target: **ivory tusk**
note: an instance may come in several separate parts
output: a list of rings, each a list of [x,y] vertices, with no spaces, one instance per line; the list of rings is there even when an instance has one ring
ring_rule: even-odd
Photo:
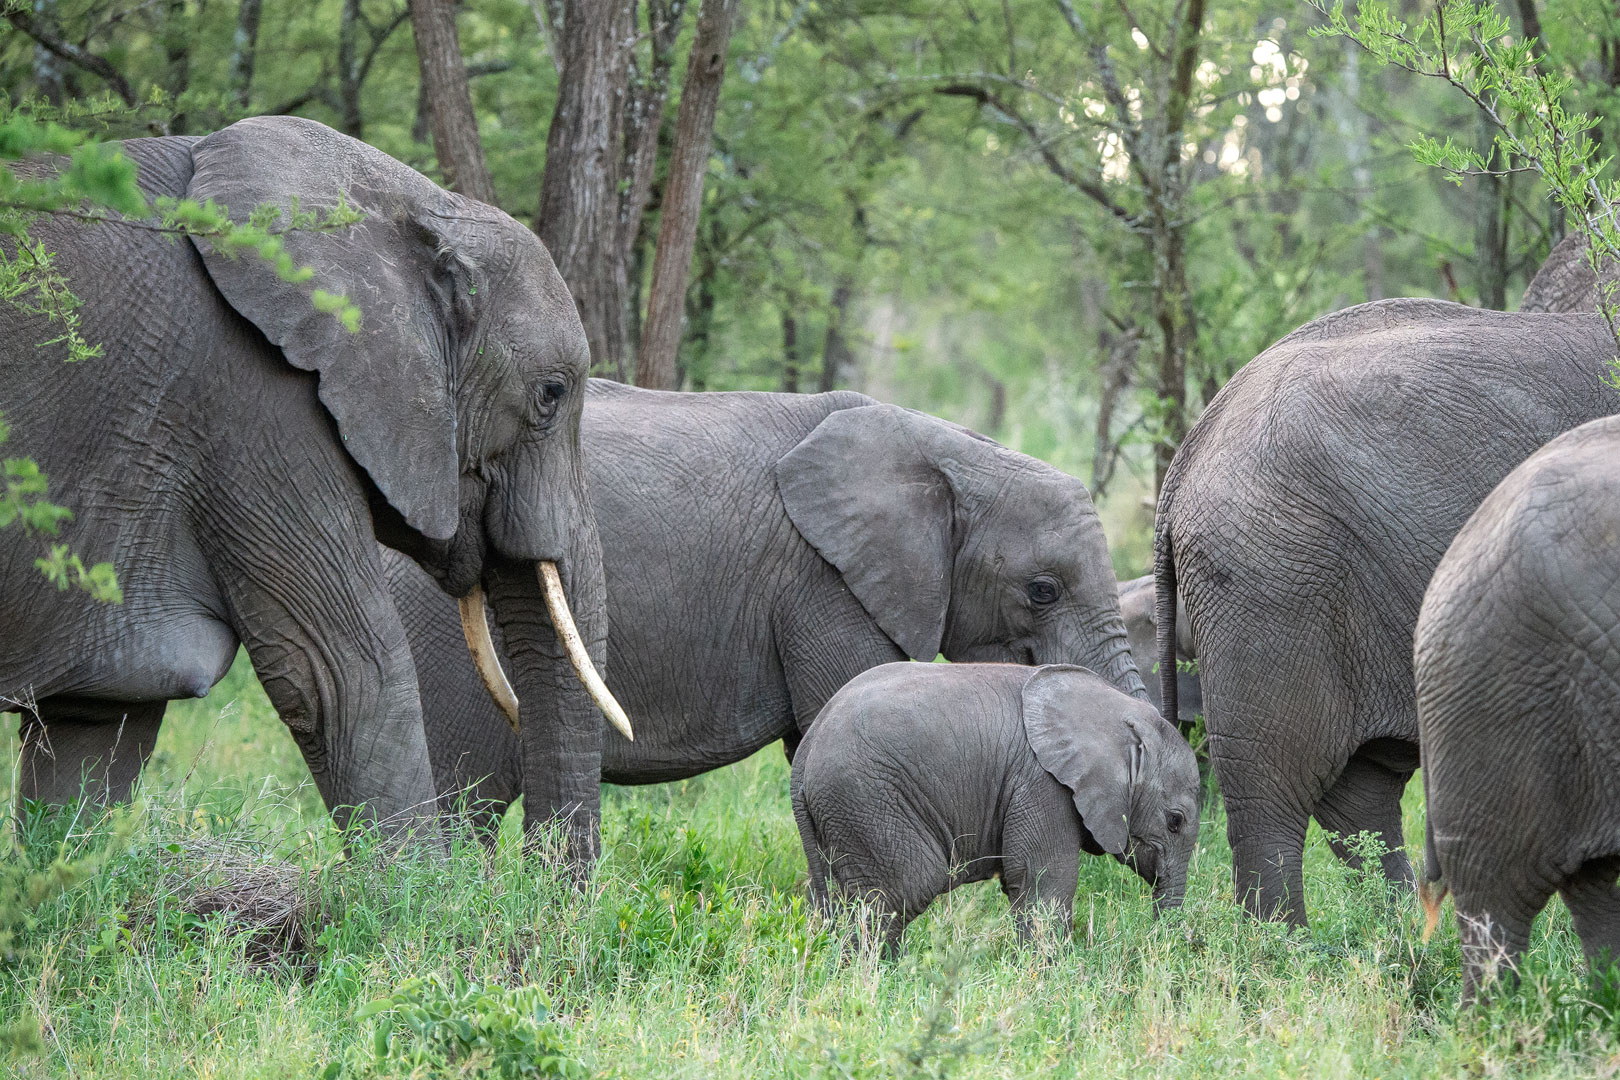
[[[520,733],[518,700],[500,664],[489,632],[484,595],[480,586],[475,585],[470,593],[459,600],[460,616],[465,639],[479,675],[487,691],[514,731]]]
[[[557,567],[554,562],[544,560],[537,562],[537,572],[549,613],[558,636],[565,649],[575,673],[607,720],[628,740],[633,741],[634,737],[628,717],[615,699],[594,667],[569,610]]]

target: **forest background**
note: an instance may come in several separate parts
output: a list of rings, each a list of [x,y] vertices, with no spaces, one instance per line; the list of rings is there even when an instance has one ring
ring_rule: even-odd
[[[1407,145],[1422,133],[1491,151],[1494,129],[1460,93],[1370,61],[1352,41],[1309,36],[1325,19],[1306,4],[1264,0],[754,0],[410,0],[7,0],[0,42],[0,87],[10,102],[108,137],[210,131],[248,114],[295,113],[325,121],[537,226],[581,302],[599,374],[670,388],[812,390],[845,387],[952,418],[1083,477],[1102,499],[1122,577],[1145,571],[1154,478],[1188,424],[1238,366],[1309,318],[1364,300],[1413,294],[1509,308],[1565,226],[1532,174],[1469,178],[1460,185],[1415,161]],[[1516,31],[1539,40],[1545,68],[1573,78],[1566,106],[1606,117],[1620,79],[1620,12],[1596,0],[1512,0]],[[720,25],[724,64],[693,72]],[[655,265],[665,237],[673,262],[692,244],[689,270]],[[712,122],[696,99],[719,92]]]
[[[1238,367],[1309,318],[1364,300],[1414,294],[1509,309],[1567,224],[1525,162],[1496,158],[1489,122],[1454,88],[1376,63],[1349,39],[1313,37],[1321,11],[1278,0],[0,0],[0,123],[13,109],[104,138],[208,132],[249,114],[294,113],[327,122],[537,227],[579,300],[599,374],[675,389],[859,390],[962,422],[1084,478],[1098,495],[1121,578],[1146,570],[1155,482],[1184,430]],[[0,1068],[24,1076],[501,1076],[1614,1075],[1620,1068],[1620,985],[1589,987],[1562,907],[1542,919],[1520,993],[1479,1012],[1459,1012],[1455,931],[1422,941],[1414,911],[1335,859],[1314,824],[1307,849],[1308,933],[1249,922],[1233,903],[1222,805],[1207,797],[1186,906],[1156,921],[1136,879],[1104,859],[1085,860],[1074,940],[1022,947],[993,885],[952,892],[908,931],[907,956],[890,966],[808,918],[783,756],[774,746],[738,765],[678,784],[604,789],[604,862],[587,890],[574,890],[522,845],[512,820],[495,850],[459,836],[448,862],[337,840],[292,741],[243,660],[206,699],[173,704],[134,811],[8,820],[0,872]],[[1597,0],[1502,0],[1514,36],[1533,38],[1544,69],[1569,80],[1564,106],[1595,116],[1600,155],[1614,145],[1620,11]],[[1504,172],[1452,182],[1409,149],[1421,134],[1475,148]],[[1424,835],[1420,784],[1405,799],[1407,837]],[[1397,13],[1415,20],[1434,6],[1396,0]]]

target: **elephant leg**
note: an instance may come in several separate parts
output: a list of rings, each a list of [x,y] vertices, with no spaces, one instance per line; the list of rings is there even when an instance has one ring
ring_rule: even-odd
[[[1311,811],[1338,778],[1357,743],[1358,708],[1342,676],[1339,652],[1309,620],[1309,611],[1275,608],[1265,595],[1227,598],[1243,618],[1219,624],[1200,645],[1211,763],[1226,803],[1236,896],[1253,916],[1306,925],[1303,876],[1304,845]],[[1280,651],[1273,642],[1290,643]]]
[[[1594,978],[1608,974],[1603,970],[1620,962],[1620,890],[1616,886],[1616,879],[1620,872],[1620,859],[1610,857],[1588,862],[1567,881],[1560,892],[1568,908]]]
[[[1003,859],[1002,886],[1013,912],[1019,941],[1025,945],[1034,940],[1037,928],[1037,917],[1055,919],[1065,936],[1072,934],[1073,905],[1078,877],[1079,848],[1043,853],[1039,858],[1024,852]]]
[[[1359,752],[1352,757],[1339,777],[1317,803],[1314,816],[1328,834],[1330,845],[1337,855],[1353,867],[1361,867],[1361,858],[1346,843],[1347,839],[1364,832],[1374,834],[1385,848],[1380,860],[1380,869],[1388,882],[1411,889],[1415,886],[1415,879],[1404,845],[1400,801],[1412,771],[1393,769],[1366,752]]]
[[[434,817],[436,810],[433,781],[419,705],[416,675],[401,621],[384,584],[377,545],[366,538],[348,551],[307,551],[325,543],[341,549],[330,523],[307,523],[308,533],[297,531],[302,505],[281,508],[289,525],[274,539],[241,542],[222,557],[229,564],[219,572],[233,614],[232,623],[273,706],[292,732],[322,796],[340,829],[357,820],[377,823],[386,834],[397,837]]]
[[[1287,791],[1288,779],[1299,775],[1302,766],[1284,754],[1248,741],[1236,741],[1216,736],[1211,739],[1211,761],[1220,782],[1228,820],[1228,836],[1233,855],[1233,876],[1236,898],[1254,918],[1279,919],[1297,927],[1307,924],[1303,890],[1303,853],[1310,813],[1295,792]],[[1273,751],[1261,757],[1265,749]]]
[[[946,858],[922,837],[914,837],[886,849],[880,855],[867,851],[843,858],[836,849],[831,852],[831,874],[843,903],[861,905],[869,912],[885,958],[894,960],[899,954],[903,935],[907,927],[936,897],[950,889],[951,874]]]
[[[1052,783],[1040,783],[1010,799],[1003,828],[1001,871],[1001,886],[1011,905],[1020,942],[1028,944],[1035,936],[1037,914],[1057,918],[1065,935],[1072,933],[1073,906],[1083,839],[1081,820],[1074,810],[1068,790]]]
[[[83,797],[106,805],[125,801],[155,744],[167,702],[115,703],[53,699],[41,702],[37,715],[23,714],[18,790],[21,798],[59,805]]]
[[[1459,897],[1457,916],[1463,965],[1463,1003],[1468,1004],[1477,1000],[1485,989],[1494,982],[1510,990],[1517,985],[1519,963],[1528,947],[1533,917],[1526,917],[1516,911],[1508,914],[1469,914],[1480,909],[1465,908]],[[1550,891],[1542,900],[1542,905],[1550,895]]]

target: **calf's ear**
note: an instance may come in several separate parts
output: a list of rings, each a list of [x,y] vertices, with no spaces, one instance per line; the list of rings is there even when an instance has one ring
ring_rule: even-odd
[[[1075,807],[1097,844],[1111,854],[1124,855],[1129,841],[1129,815],[1134,787],[1142,770],[1144,747],[1131,715],[1136,703],[1087,668],[1065,665],[1051,665],[1036,669],[1020,690],[1025,733],[1039,764],[1071,792]]]

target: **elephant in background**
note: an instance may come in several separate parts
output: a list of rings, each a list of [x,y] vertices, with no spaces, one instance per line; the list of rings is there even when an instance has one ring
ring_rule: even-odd
[[[677,780],[738,761],[782,738],[791,757],[803,731],[834,692],[865,669],[904,659],[1086,664],[1128,694],[1146,697],[1125,634],[1105,537],[1082,482],[953,424],[853,394],[668,393],[591,381],[582,435],[602,539],[608,592],[610,688],[636,718],[634,743],[607,731],[601,777],[627,785]],[[470,789],[483,823],[523,792],[516,742],[482,690],[465,650],[455,647],[449,602],[408,559],[384,558],[416,661],[435,776],[442,793]]]
[[[1527,947],[1533,920],[1556,890],[1563,896],[1590,964],[1620,961],[1620,796],[1614,788],[1620,765],[1620,511],[1620,416],[1585,424],[1555,439],[1510,473],[1474,513],[1444,555],[1425,594],[1415,634],[1415,678],[1427,805],[1425,905],[1433,919],[1446,887],[1454,894],[1465,963],[1465,995],[1475,995],[1486,972],[1498,961],[1514,966]]]
[[[1526,288],[1520,304],[1520,312],[1596,312],[1599,306],[1598,279],[1587,260],[1586,239],[1577,232],[1568,233],[1555,247]],[[1618,276],[1612,264],[1605,268],[1604,283],[1613,283]]]
[[[958,885],[999,877],[1026,941],[1037,904],[1054,912],[1069,930],[1081,852],[1114,855],[1152,886],[1156,909],[1180,906],[1198,830],[1199,770],[1189,744],[1146,702],[1125,694],[1086,668],[1065,665],[949,664],[897,663],[863,672],[835,694],[807,733],[793,764],[790,796],[809,867],[810,897],[825,912],[836,901],[874,901],[882,921],[887,953],[895,954],[905,927],[937,897]]]
[[[1121,609],[1135,664],[1143,676],[1150,702],[1163,713],[1163,697],[1157,673],[1157,609],[1152,575],[1118,583]],[[1184,734],[1191,731],[1203,709],[1202,689],[1197,672],[1182,670],[1181,664],[1196,661],[1196,656],[1183,607],[1178,598],[1176,659],[1178,715],[1173,720]]]
[[[1598,315],[1500,313],[1428,300],[1391,300],[1362,305],[1318,319],[1282,339],[1234,375],[1190,431],[1165,478],[1156,527],[1155,564],[1162,691],[1172,712],[1176,685],[1168,670],[1181,627],[1170,599],[1180,593],[1200,660],[1211,760],[1226,802],[1237,894],[1254,914],[1304,924],[1302,853],[1309,818],[1342,837],[1370,831],[1388,848],[1380,867],[1391,881],[1412,882],[1401,831],[1400,796],[1419,759],[1411,636],[1425,587],[1446,548],[1471,513],[1504,476],[1543,444],[1572,427],[1615,411],[1617,400],[1602,378],[1615,343]],[[1353,854],[1335,838],[1341,857]]]
[[[21,794],[57,803],[77,796],[88,771],[103,798],[124,798],[157,734],[167,699],[203,696],[228,668],[240,642],[341,824],[355,811],[398,828],[434,811],[434,793],[410,648],[384,576],[377,540],[407,553],[441,597],[464,596],[482,626],[487,588],[523,703],[525,760],[548,763],[525,776],[532,815],[567,814],[583,851],[594,850],[601,721],[553,630],[535,564],[548,562],[600,663],[606,626],[600,552],[578,438],[589,351],[573,302],[545,249],[528,229],[496,209],[449,192],[379,151],[310,120],[262,116],[202,137],[139,139],[122,144],[148,194],[218,201],[240,219],[259,204],[324,209],[344,198],[366,218],[345,231],[285,233],[293,262],[315,269],[312,285],[349,296],[363,314],[358,333],[316,310],[305,290],[283,283],[267,261],[112,223],[94,228],[48,219],[37,233],[83,301],[83,336],[107,349],[97,361],[63,364],[44,319],[0,309],[0,404],[18,447],[58,482],[52,493],[74,511],[73,546],[118,568],[125,599],[116,607],[58,591],[32,568],[37,545],[17,528],[0,532],[5,618],[0,631],[0,697],[25,704]]]

